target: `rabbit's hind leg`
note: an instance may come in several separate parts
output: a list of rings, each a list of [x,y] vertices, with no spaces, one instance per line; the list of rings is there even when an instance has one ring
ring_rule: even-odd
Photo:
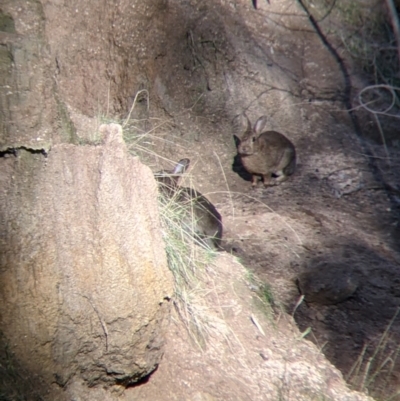
[[[287,180],[289,177],[289,176],[285,174],[283,170],[278,171],[274,172],[274,180],[275,184],[273,185],[278,185],[283,182]]]
[[[271,173],[267,173],[269,174],[264,174],[262,175],[263,179],[264,186],[267,187],[275,185],[274,180]]]

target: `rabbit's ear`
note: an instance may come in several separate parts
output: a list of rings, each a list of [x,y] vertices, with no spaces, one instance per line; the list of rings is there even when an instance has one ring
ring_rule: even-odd
[[[251,122],[250,121],[246,114],[244,114],[244,116],[246,120],[247,128],[246,127],[246,132],[251,132],[252,130]]]
[[[261,116],[256,122],[254,126],[254,132],[258,133],[256,134],[261,134],[265,126],[267,121],[267,117],[265,116]]]
[[[237,135],[233,134],[233,138],[235,143],[236,148],[238,148],[241,142],[241,140]]]
[[[179,160],[172,173],[173,174],[182,174],[186,172],[188,168],[190,163],[190,159],[187,158]]]

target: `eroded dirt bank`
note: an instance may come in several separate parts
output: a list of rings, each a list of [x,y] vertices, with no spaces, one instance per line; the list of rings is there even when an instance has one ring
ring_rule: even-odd
[[[300,295],[296,281],[301,274],[323,266],[335,291],[352,289],[342,303],[303,302],[293,315],[302,331],[312,327],[312,334],[308,336],[346,376],[351,371],[365,344],[371,343],[360,369],[352,372],[354,380],[360,375],[377,342],[395,315],[399,304],[397,272],[399,268],[398,238],[398,147],[395,139],[388,143],[390,161],[379,143],[361,141],[343,105],[343,95],[346,83],[339,65],[313,29],[302,9],[293,1],[259,2],[259,10],[255,11],[250,1],[154,1],[150,2],[106,1],[51,1],[29,2],[13,0],[2,3],[1,47],[2,117],[1,150],[24,148],[48,152],[56,143],[97,144],[99,123],[104,119],[119,118],[125,121],[136,95],[140,94],[124,128],[128,144],[154,171],[170,166],[180,158],[188,157],[192,160],[191,183],[214,202],[222,214],[225,228],[225,247],[270,286],[276,302],[291,315]],[[299,156],[298,172],[280,187],[250,191],[250,183],[234,172],[231,166],[236,152],[232,134],[241,135],[243,131],[239,118],[244,112],[254,122],[262,113],[268,116],[268,128],[283,132],[294,142]],[[393,355],[399,341],[400,323],[395,318],[381,360]],[[198,396],[193,389],[191,399],[229,399],[216,383]],[[392,395],[398,386],[398,366],[394,359],[392,372],[383,374],[389,383],[386,387]],[[338,28],[328,20],[320,25],[332,34],[326,38],[346,56],[336,36]],[[365,83],[347,60],[355,93]],[[168,375],[165,366],[161,366],[149,383],[162,383]],[[370,136],[374,126],[369,115],[364,115],[359,124]],[[150,397],[156,387],[143,385],[132,390]],[[176,378],[169,379],[171,395],[182,383]],[[192,366],[193,376],[201,376],[208,368]],[[166,352],[165,361],[174,362],[173,351],[175,344]],[[262,395],[262,390],[256,399],[273,399],[274,392]],[[323,290],[328,287],[323,277],[318,284]],[[263,387],[249,377],[244,382]],[[153,149],[151,153],[140,151],[139,146]],[[290,389],[286,399],[297,399]],[[131,144],[132,133],[140,141]],[[202,378],[198,386],[211,382]],[[190,386],[191,378],[184,380]]]

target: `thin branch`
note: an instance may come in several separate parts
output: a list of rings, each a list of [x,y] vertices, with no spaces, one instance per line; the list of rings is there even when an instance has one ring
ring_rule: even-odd
[[[136,93],[136,94],[132,105],[128,115],[125,121],[122,126],[123,129],[126,126],[130,119],[131,114],[135,106],[139,95],[144,92],[148,96],[146,97],[147,101],[147,110],[149,110],[149,94],[148,90],[144,89],[140,90]]]
[[[386,0],[386,4],[388,8],[392,27],[393,29],[397,44],[398,59],[400,64],[400,26],[398,17],[395,5],[393,0]]]

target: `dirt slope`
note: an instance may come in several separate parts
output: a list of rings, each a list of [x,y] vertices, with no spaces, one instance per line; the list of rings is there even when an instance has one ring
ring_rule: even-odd
[[[330,273],[324,282],[315,283],[321,299],[333,281],[333,292],[345,292],[350,289],[346,283],[350,279],[352,289],[341,303],[329,305],[320,302],[302,303],[294,315],[301,330],[312,328],[310,337],[357,388],[366,388],[361,376],[374,377],[375,383],[371,386],[377,395],[397,394],[399,366],[396,357],[400,321],[395,319],[382,344],[378,345],[399,306],[397,273],[399,268],[398,191],[387,191],[384,182],[394,189],[398,186],[399,149],[394,142],[387,155],[379,144],[361,140],[343,106],[344,77],[338,65],[299,9],[290,2],[274,2],[269,6],[264,3],[256,15],[248,4],[240,3],[232,14],[224,12],[216,6],[205,6],[198,16],[192,35],[196,38],[192,58],[199,63],[192,73],[192,80],[197,83],[200,71],[214,86],[202,92],[198,102],[188,103],[178,84],[169,83],[170,96],[163,106],[168,107],[171,98],[188,106],[177,114],[171,110],[177,133],[172,135],[162,131],[162,140],[152,139],[160,153],[174,161],[189,156],[194,164],[191,183],[217,203],[224,219],[226,246],[264,280],[270,284],[277,299],[291,313],[300,296],[296,278],[323,264]],[[231,170],[235,148],[232,134],[241,135],[244,129],[237,114],[247,112],[253,122],[263,113],[269,117],[269,128],[285,133],[296,145],[300,161],[296,175],[280,187],[250,191],[250,183]],[[209,49],[202,43],[209,39],[218,50],[218,44],[224,48],[210,62]],[[203,32],[215,20],[222,33],[210,36]],[[373,126],[370,118],[363,115],[359,122],[362,128]],[[355,94],[361,78],[351,74]],[[165,161],[149,157],[149,163],[166,165]],[[163,101],[167,91],[158,94]],[[213,109],[214,100],[220,107]],[[389,364],[385,360],[393,358]]]
[[[353,371],[352,378],[360,376],[379,339],[396,313],[399,303],[397,272],[399,268],[398,192],[386,190],[398,186],[399,149],[394,140],[389,145],[389,159],[379,144],[361,141],[344,107],[345,78],[338,63],[313,29],[297,2],[287,0],[266,2],[258,0],[259,10],[254,10],[250,1],[161,0],[150,2],[121,1],[109,2],[87,1],[84,6],[77,0],[67,2],[44,0],[34,3],[7,0],[3,11],[14,17],[17,35],[40,38],[47,46],[40,47],[47,68],[33,71],[44,75],[42,82],[50,82],[58,102],[57,112],[49,100],[44,103],[54,130],[53,143],[67,141],[96,142],[99,121],[116,117],[125,122],[125,135],[133,153],[137,153],[154,171],[169,167],[182,157],[190,157],[193,167],[187,180],[215,203],[223,216],[225,231],[225,248],[240,258],[245,265],[271,286],[277,304],[291,315],[300,295],[296,280],[301,274],[323,266],[338,273],[333,291],[348,291],[350,283],[354,288],[341,303],[324,305],[319,302],[302,302],[293,315],[302,332],[310,326],[313,333],[308,336],[345,375],[350,372],[365,344],[372,343],[359,370]],[[232,135],[242,135],[240,117],[245,112],[253,122],[262,114],[268,115],[268,128],[282,132],[294,142],[299,156],[298,172],[287,182],[276,188],[250,190],[250,183],[235,172],[233,166],[236,150]],[[392,371],[382,370],[383,381],[375,386],[393,395],[398,389],[399,368],[395,358],[400,329],[397,318],[392,325],[380,359],[393,356]],[[169,382],[168,364],[177,363],[175,350],[180,348],[172,341],[166,352],[165,362],[148,382],[132,390],[155,398],[156,387]],[[345,58],[346,52],[335,35],[342,30],[328,19],[320,22],[329,40]],[[191,388],[192,400],[223,399],[223,390],[199,395]],[[355,93],[364,83],[346,59]],[[362,129],[374,127],[370,117],[364,116],[360,123]],[[318,282],[315,288],[327,288],[336,276],[333,272],[325,283]],[[185,399],[185,392],[173,396],[171,387],[171,399]],[[13,34],[8,33],[1,43],[8,43]],[[48,129],[46,135],[42,147],[48,149]],[[262,389],[253,392],[261,398]],[[133,110],[128,113],[139,91]],[[376,357],[371,365],[380,366]],[[47,100],[49,85],[44,85]],[[229,358],[222,362],[229,367]],[[226,388],[234,386],[227,380]]]

